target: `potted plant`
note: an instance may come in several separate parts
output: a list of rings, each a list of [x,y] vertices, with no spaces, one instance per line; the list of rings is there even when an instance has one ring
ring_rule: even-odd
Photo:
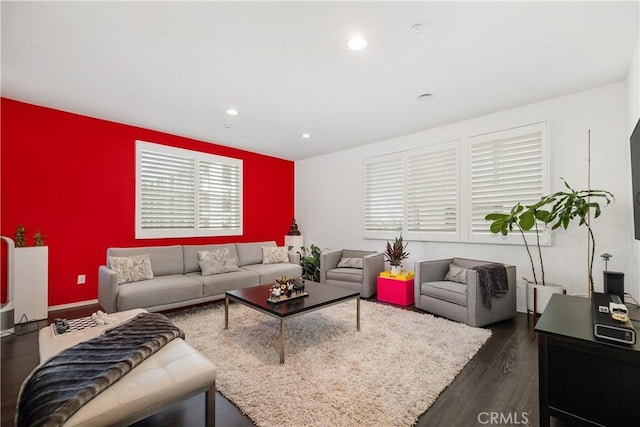
[[[609,191],[601,190],[584,190],[576,191],[563,179],[564,185],[568,191],[563,191],[557,192],[550,196],[547,203],[551,205],[550,213],[546,219],[545,224],[553,223],[551,230],[557,229],[560,227],[567,229],[574,219],[579,219],[578,226],[583,225],[587,227],[589,239],[591,244],[588,266],[588,287],[590,297],[594,290],[593,275],[593,266],[595,251],[595,238],[591,224],[591,212],[593,209],[594,219],[601,215],[601,208],[600,204],[592,199],[599,200],[603,203],[605,207],[611,204],[615,201],[615,197]]]
[[[411,254],[405,251],[407,247],[408,243],[404,243],[401,235],[398,237],[396,237],[393,243],[387,242],[386,249],[384,253],[385,259],[390,262],[392,275],[399,275],[402,264],[402,261],[408,257]]]
[[[320,282],[320,261],[321,249],[316,245],[312,244],[309,249],[302,246],[297,253],[300,255],[300,264],[302,268],[302,275],[303,279],[310,280],[316,282]]]
[[[591,197],[606,201],[605,206],[613,202],[614,198],[610,192],[602,190],[587,190],[575,191],[563,178],[563,182],[568,191],[562,191],[543,197],[535,204],[523,206],[519,203],[512,207],[509,213],[490,213],[484,218],[491,221],[490,231],[495,234],[499,233],[506,235],[515,229],[519,232],[523,239],[532,269],[533,280],[524,279],[527,284],[527,301],[532,301],[533,287],[537,290],[537,310],[540,314],[544,309],[552,293],[564,292],[564,287],[546,282],[540,239],[539,225],[547,226],[551,225],[551,230],[555,230],[560,227],[567,229],[574,218],[580,218],[579,225],[586,225],[589,232],[589,237],[592,244],[590,260],[588,267],[590,292],[593,288],[592,268],[595,249],[595,240],[590,222],[590,211],[594,210],[594,217],[598,217],[601,213],[600,204],[596,201],[591,201]],[[539,281],[530,247],[524,233],[533,229],[535,233],[535,239],[540,265],[540,279]]]
[[[522,277],[526,284],[526,293],[527,309],[538,313],[542,313],[553,293],[565,293],[565,288],[560,285],[546,282],[540,239],[540,223],[544,224],[550,216],[550,212],[544,208],[550,200],[550,196],[544,196],[536,204],[523,206],[520,202],[513,206],[508,213],[490,213],[484,219],[491,221],[490,231],[495,234],[500,233],[505,236],[512,231],[517,230],[521,236],[529,258],[533,280]],[[531,249],[525,233],[533,229],[535,233],[535,243],[540,266],[540,280],[539,280]]]

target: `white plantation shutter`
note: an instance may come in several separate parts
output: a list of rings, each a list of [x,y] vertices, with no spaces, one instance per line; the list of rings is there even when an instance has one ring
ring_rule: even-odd
[[[212,162],[200,161],[199,166],[199,228],[203,230],[224,230],[240,228],[241,210],[241,176],[240,165],[221,162]]]
[[[195,181],[195,161],[185,157],[151,151],[143,149],[140,160],[140,183],[142,197],[140,201],[141,221],[142,228],[150,230],[159,229],[185,230],[193,229],[195,224],[195,213],[193,208],[195,199],[194,185]]]
[[[426,149],[410,151],[406,155],[407,177],[407,198],[406,237],[414,239],[424,239],[455,240],[459,239],[458,190],[458,141],[435,145]]]
[[[197,236],[234,235],[242,233],[242,160],[234,159],[140,141],[136,141],[136,238],[186,237]]]
[[[364,160],[364,185],[365,207],[364,211],[365,217],[364,225],[365,237],[387,237],[399,234],[403,230],[404,216],[404,171],[402,155],[388,155]]]
[[[494,212],[507,212],[518,202],[524,205],[536,203],[549,189],[547,176],[546,123],[535,124],[470,138],[471,228],[472,240],[481,240],[480,236],[489,234],[489,221],[485,220],[486,214]],[[547,241],[547,232],[542,237]]]

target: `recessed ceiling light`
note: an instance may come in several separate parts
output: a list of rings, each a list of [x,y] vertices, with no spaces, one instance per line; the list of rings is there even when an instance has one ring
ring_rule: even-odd
[[[422,32],[423,28],[423,24],[417,23],[411,27],[411,31],[415,33],[419,33]]]
[[[363,37],[359,36],[353,36],[348,42],[348,46],[350,50],[354,51],[358,51],[363,49],[367,46],[367,42]]]
[[[226,114],[233,116],[237,116],[239,113],[236,109],[230,108],[226,110]]]
[[[428,101],[432,99],[433,99],[433,95],[429,93],[425,93],[418,96],[417,99],[419,101]]]
[[[304,133],[300,136],[305,139],[309,139],[311,138],[311,134],[307,133]]]
[[[231,125],[227,123],[228,124],[224,124],[225,129],[226,128],[230,128],[231,126]]]

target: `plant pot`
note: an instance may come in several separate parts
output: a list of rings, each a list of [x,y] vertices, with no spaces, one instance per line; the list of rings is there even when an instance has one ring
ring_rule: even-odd
[[[399,275],[401,272],[401,266],[391,266],[391,274],[395,276],[395,275]]]
[[[553,294],[559,293],[560,294],[566,293],[566,288],[562,285],[546,282],[544,286],[540,284],[537,285],[525,280],[527,283],[527,291],[526,295],[527,305],[527,310],[531,312],[536,312],[536,314],[542,314]],[[534,302],[534,288],[536,297]]]

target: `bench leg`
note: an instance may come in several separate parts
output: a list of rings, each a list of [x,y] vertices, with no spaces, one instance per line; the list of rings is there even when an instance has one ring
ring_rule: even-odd
[[[207,427],[215,427],[215,395],[216,393],[215,380],[210,387],[205,393],[205,423]]]

